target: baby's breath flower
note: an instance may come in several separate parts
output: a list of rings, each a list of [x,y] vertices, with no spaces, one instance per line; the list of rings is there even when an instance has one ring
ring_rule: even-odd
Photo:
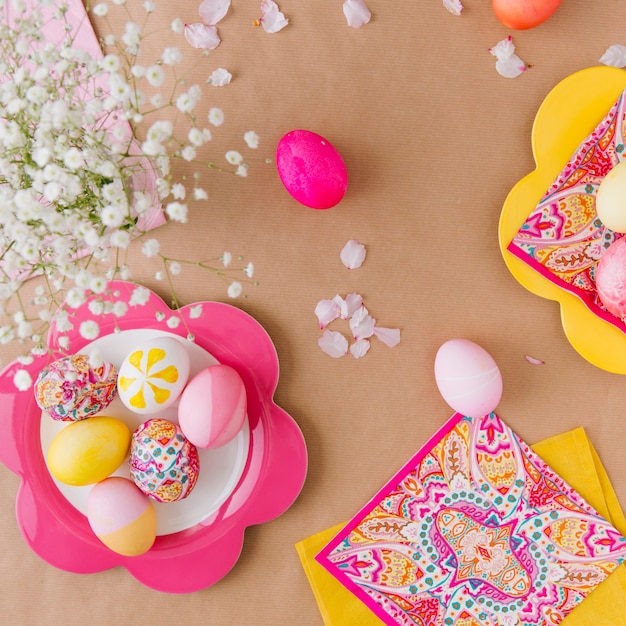
[[[221,109],[216,107],[212,107],[209,111],[208,116],[208,122],[214,126],[218,127],[223,124],[224,120],[224,115]]]
[[[184,30],[184,25],[183,21],[179,18],[175,18],[171,23],[171,30],[176,33],[178,34],[182,34]]]
[[[82,337],[87,340],[94,340],[99,336],[100,330],[99,326],[96,321],[92,320],[86,320],[81,323],[79,328],[79,332]]]
[[[93,14],[97,16],[103,17],[107,15],[108,13],[108,6],[107,4],[103,2],[104,3],[99,3],[94,6],[92,10]]]
[[[166,65],[176,65],[182,62],[182,56],[179,47],[168,47],[162,52],[161,58]]]
[[[224,267],[227,268],[229,267],[232,261],[232,255],[230,252],[226,251],[227,252],[224,252],[221,258]]]
[[[152,238],[145,241],[142,247],[142,253],[148,258],[156,256],[159,252],[160,246],[159,240]]]
[[[23,369],[21,369],[16,371],[14,375],[13,382],[16,388],[20,391],[26,391],[30,389],[32,385],[32,379],[28,371]]]
[[[208,195],[207,193],[204,189],[197,187],[193,189],[194,199],[194,200],[198,201],[203,200],[208,200]]]
[[[171,262],[169,266],[169,270],[172,275],[178,275],[182,272],[182,267],[180,263],[175,261]]]
[[[258,148],[259,142],[259,137],[256,132],[251,130],[244,133],[244,140],[249,148],[254,149]]]
[[[243,156],[238,151],[232,150],[226,151],[225,157],[228,162],[233,165],[240,165],[243,161]]]
[[[237,298],[242,293],[243,287],[241,283],[237,281],[233,281],[228,287],[227,291],[227,295],[231,298]]]

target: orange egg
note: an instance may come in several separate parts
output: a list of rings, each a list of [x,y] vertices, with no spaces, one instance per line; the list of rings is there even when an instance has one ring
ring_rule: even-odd
[[[507,27],[517,30],[523,30],[535,27],[546,21],[557,9],[563,0],[492,0],[493,9],[498,19]]]

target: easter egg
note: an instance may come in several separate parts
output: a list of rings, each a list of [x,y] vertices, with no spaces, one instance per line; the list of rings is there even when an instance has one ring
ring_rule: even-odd
[[[87,516],[90,527],[103,544],[116,553],[126,556],[138,556],[148,551],[152,546],[156,538],[157,520],[152,501],[138,489],[132,481],[121,477],[109,477],[95,485],[88,494],[87,503]]]
[[[494,411],[502,396],[502,380],[500,370],[491,355],[479,345],[469,340],[459,338],[447,341],[439,348],[435,360],[435,377],[438,388],[444,400],[456,411],[466,416],[478,418]]]
[[[622,161],[612,168],[602,180],[598,188],[596,198],[596,213],[605,226],[613,231],[621,233],[626,233],[626,161]]]
[[[57,434],[50,444],[47,454],[47,465],[52,475],[64,484],[75,486],[82,486],[95,483],[107,477],[121,465],[127,454],[131,437],[129,429],[121,420],[106,416],[96,416],[91,418],[71,423]]]
[[[160,418],[152,418],[140,425],[132,436],[130,458],[130,471],[132,479],[142,492],[157,501],[167,503],[184,499],[191,493],[197,481],[199,472],[199,457],[197,449],[185,436],[178,425],[168,420]]]
[[[246,416],[247,398],[244,383],[236,370],[224,364],[218,364],[204,369],[190,380],[180,398],[178,409],[178,420],[185,436],[196,446],[202,448],[215,448],[224,445],[233,439],[242,428]]]
[[[89,356],[82,354],[76,354],[59,359],[49,364],[40,371],[34,386],[35,399],[39,407],[57,421],[75,421],[84,419],[102,411],[112,402],[117,392],[117,370],[111,363],[103,362],[99,367],[92,367],[89,362]]]
[[[118,382],[118,394],[124,405],[132,411],[141,414],[155,413],[172,405],[178,398],[188,380],[190,368],[189,355],[181,341],[174,337],[163,336],[154,338],[142,344],[130,352],[123,361],[119,369]]]
[[[622,237],[612,243],[602,255],[596,267],[595,278],[598,295],[602,303],[611,314],[623,319],[626,315],[626,237]]]
[[[492,5],[494,12],[501,23],[510,28],[518,30],[523,30],[533,28],[545,22],[557,9],[563,0],[492,0]]]
[[[331,143],[322,136],[307,130],[293,130],[282,137],[277,145],[276,162],[279,176],[283,184],[292,197],[305,206],[316,209],[328,209],[339,203],[344,196],[347,186],[347,171],[343,160]]]

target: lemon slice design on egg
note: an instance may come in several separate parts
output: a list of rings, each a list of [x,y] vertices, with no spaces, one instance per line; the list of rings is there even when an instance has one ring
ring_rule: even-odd
[[[129,356],[128,361],[138,373],[137,377],[120,376],[119,387],[124,391],[128,391],[136,382],[140,381],[138,391],[129,398],[128,402],[134,409],[143,409],[147,406],[144,393],[149,391],[157,404],[162,405],[170,398],[171,391],[162,387],[157,384],[160,380],[170,384],[176,383],[179,378],[178,368],[174,365],[170,364],[161,369],[153,371],[167,356],[166,351],[160,348],[152,348],[147,351],[146,367],[142,365],[144,350],[137,350]]]

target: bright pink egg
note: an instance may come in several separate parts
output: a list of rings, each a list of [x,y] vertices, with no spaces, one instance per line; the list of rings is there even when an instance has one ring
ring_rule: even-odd
[[[208,449],[223,446],[234,438],[242,428],[247,413],[247,397],[244,383],[236,370],[226,365],[218,364],[201,370],[187,385],[180,398],[178,411],[179,425],[189,441],[200,448]]]
[[[301,204],[314,209],[328,209],[339,203],[344,196],[347,186],[347,172],[343,159],[330,142],[318,134],[305,130],[294,130],[284,135],[278,143],[276,155],[276,162],[279,175],[287,191]]]
[[[601,257],[597,265],[595,277],[598,296],[608,311],[620,318],[624,318],[626,314],[626,237],[622,237],[611,244]]]

